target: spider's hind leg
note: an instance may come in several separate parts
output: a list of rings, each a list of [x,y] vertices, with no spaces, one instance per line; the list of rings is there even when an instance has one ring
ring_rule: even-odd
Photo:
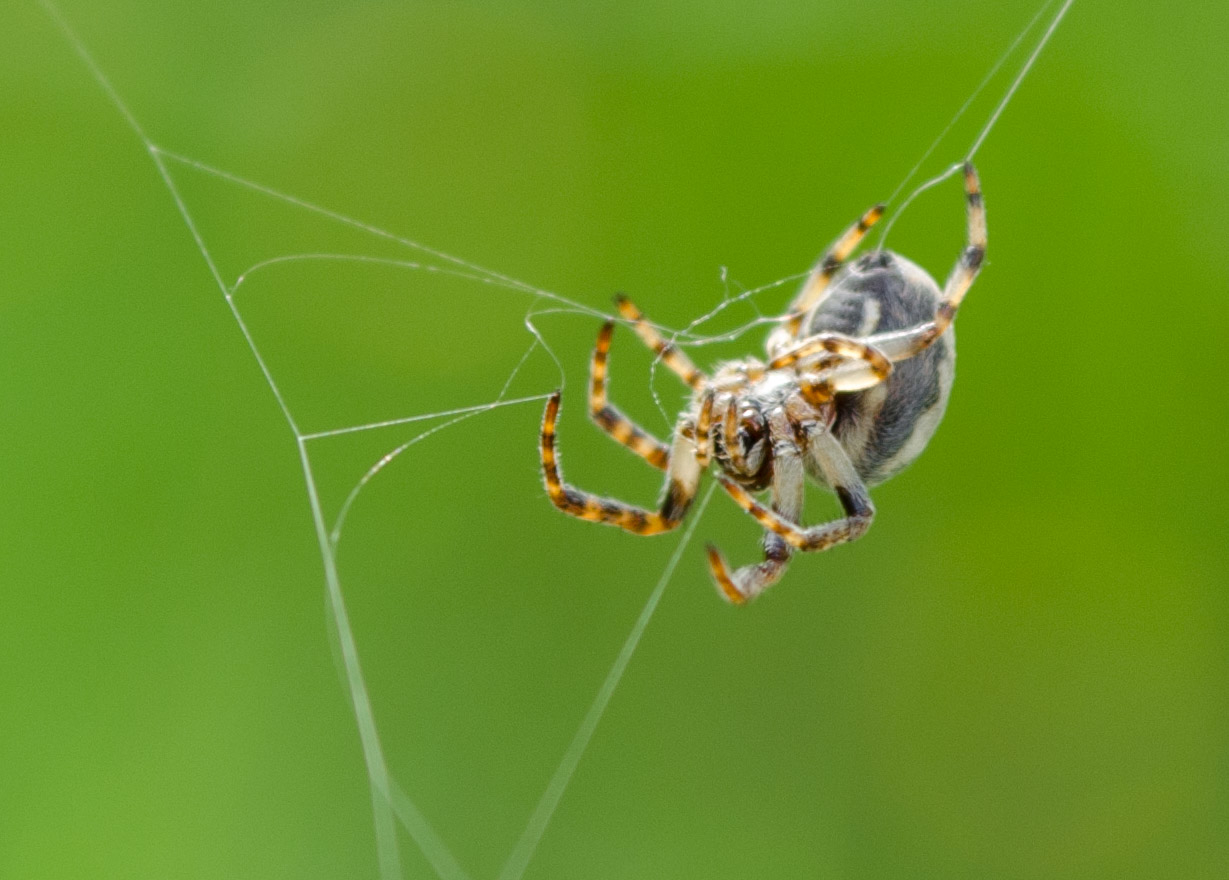
[[[987,242],[987,230],[985,209],[978,176],[972,162],[966,162],[963,169],[965,182],[967,209],[967,244],[946,282],[942,300],[937,310],[934,334],[936,338],[944,332],[951,323],[966,293],[973,283],[983,263]]]
[[[883,215],[885,205],[877,204],[870,209],[832,245],[809,275],[801,290],[792,302],[781,324],[770,334],[767,347],[770,356],[774,356],[797,340],[799,331],[808,312],[820,302],[832,279],[869,230]]]
[[[859,340],[833,333],[823,333],[806,339],[774,358],[768,365],[769,370],[795,366],[799,373],[804,394],[815,405],[821,400],[830,399],[834,393],[863,390],[887,379],[893,368],[889,358],[873,346]],[[843,363],[828,364],[832,358],[842,359]]]
[[[963,166],[967,207],[967,242],[946,282],[933,320],[909,331],[880,334],[866,339],[894,362],[912,357],[928,347],[945,332],[952,323],[965,296],[975,280],[983,263],[987,244],[987,229],[985,208],[977,172],[970,161]]]

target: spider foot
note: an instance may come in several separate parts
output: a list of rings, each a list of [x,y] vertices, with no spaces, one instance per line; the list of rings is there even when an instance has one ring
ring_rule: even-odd
[[[745,605],[750,597],[743,593],[735,583],[728,566],[723,556],[716,546],[710,543],[706,545],[706,549],[710,570],[720,595],[733,605]]]

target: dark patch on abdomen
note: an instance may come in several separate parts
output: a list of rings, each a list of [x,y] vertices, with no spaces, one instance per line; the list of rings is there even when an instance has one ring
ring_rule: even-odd
[[[863,256],[834,280],[833,287],[806,324],[806,335],[829,331],[855,336],[912,329],[933,319],[939,300],[937,289],[908,282],[894,253],[886,251]],[[887,392],[865,446],[852,460],[863,480],[872,484],[891,475],[879,473],[882,466],[896,456],[909,440],[919,419],[942,400],[939,365],[947,355],[948,341],[942,337],[921,354],[896,364],[887,382]],[[867,391],[837,394],[835,432],[838,438],[852,430],[860,418],[868,417]],[[864,328],[870,302],[878,304],[878,319],[870,329]]]

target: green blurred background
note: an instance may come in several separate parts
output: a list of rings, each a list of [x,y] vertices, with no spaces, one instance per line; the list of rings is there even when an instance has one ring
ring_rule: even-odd
[[[960,316],[959,377],[945,423],[917,465],[874,493],[881,515],[866,540],[795,564],[769,596],[741,611],[717,599],[703,565],[702,540],[716,540],[738,564],[756,558],[758,529],[725,498],[715,497],[528,871],[526,878],[1229,877],[1229,630],[1226,451],[1229,192],[1229,12],[1225,4],[1077,3],[978,156],[990,217],[990,261]],[[153,164],[50,17],[23,0],[0,12],[0,467],[4,489],[0,613],[0,877],[377,877],[367,776],[325,606],[321,564],[294,440]],[[602,309],[623,289],[658,321],[679,327],[730,294],[798,272],[867,205],[890,194],[1038,7],[1032,2],[859,3],[165,3],[65,1],[64,12],[157,144]],[[539,488],[536,403],[497,410],[435,434],[396,460],[358,497],[339,548],[340,574],[391,771],[474,878],[494,878],[677,541],[640,539],[559,516]],[[371,264],[295,262],[255,273],[236,298],[305,432],[492,401],[531,339],[520,324],[530,300],[489,286]],[[313,250],[414,260],[414,252],[173,163],[174,178],[227,282],[261,259]],[[569,478],[591,489],[648,501],[658,478],[584,422],[581,390],[596,319],[562,314],[538,320],[569,381],[560,443]],[[960,190],[955,180],[921,198],[890,240],[942,278],[963,241]],[[370,464],[428,424],[320,440],[309,447],[329,519]],[[648,427],[665,430],[649,391],[648,358],[625,330],[613,350],[612,394]],[[1023,57],[1018,54],[924,167],[925,175],[961,158]],[[508,390],[513,397],[552,390],[559,370],[538,351]],[[405,877],[434,876],[406,835],[400,839]],[[760,331],[699,359],[759,350]],[[665,374],[654,384],[668,412],[684,398]],[[768,314],[782,307],[791,286],[756,299]],[[833,512],[816,493],[811,519]]]

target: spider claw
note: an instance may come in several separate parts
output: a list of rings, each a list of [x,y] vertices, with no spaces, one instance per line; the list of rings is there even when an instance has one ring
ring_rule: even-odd
[[[721,553],[715,545],[708,543],[706,547],[709,567],[719,593],[729,602],[734,605],[743,605],[747,603],[748,597],[738,589],[730,575],[727,563]]]

